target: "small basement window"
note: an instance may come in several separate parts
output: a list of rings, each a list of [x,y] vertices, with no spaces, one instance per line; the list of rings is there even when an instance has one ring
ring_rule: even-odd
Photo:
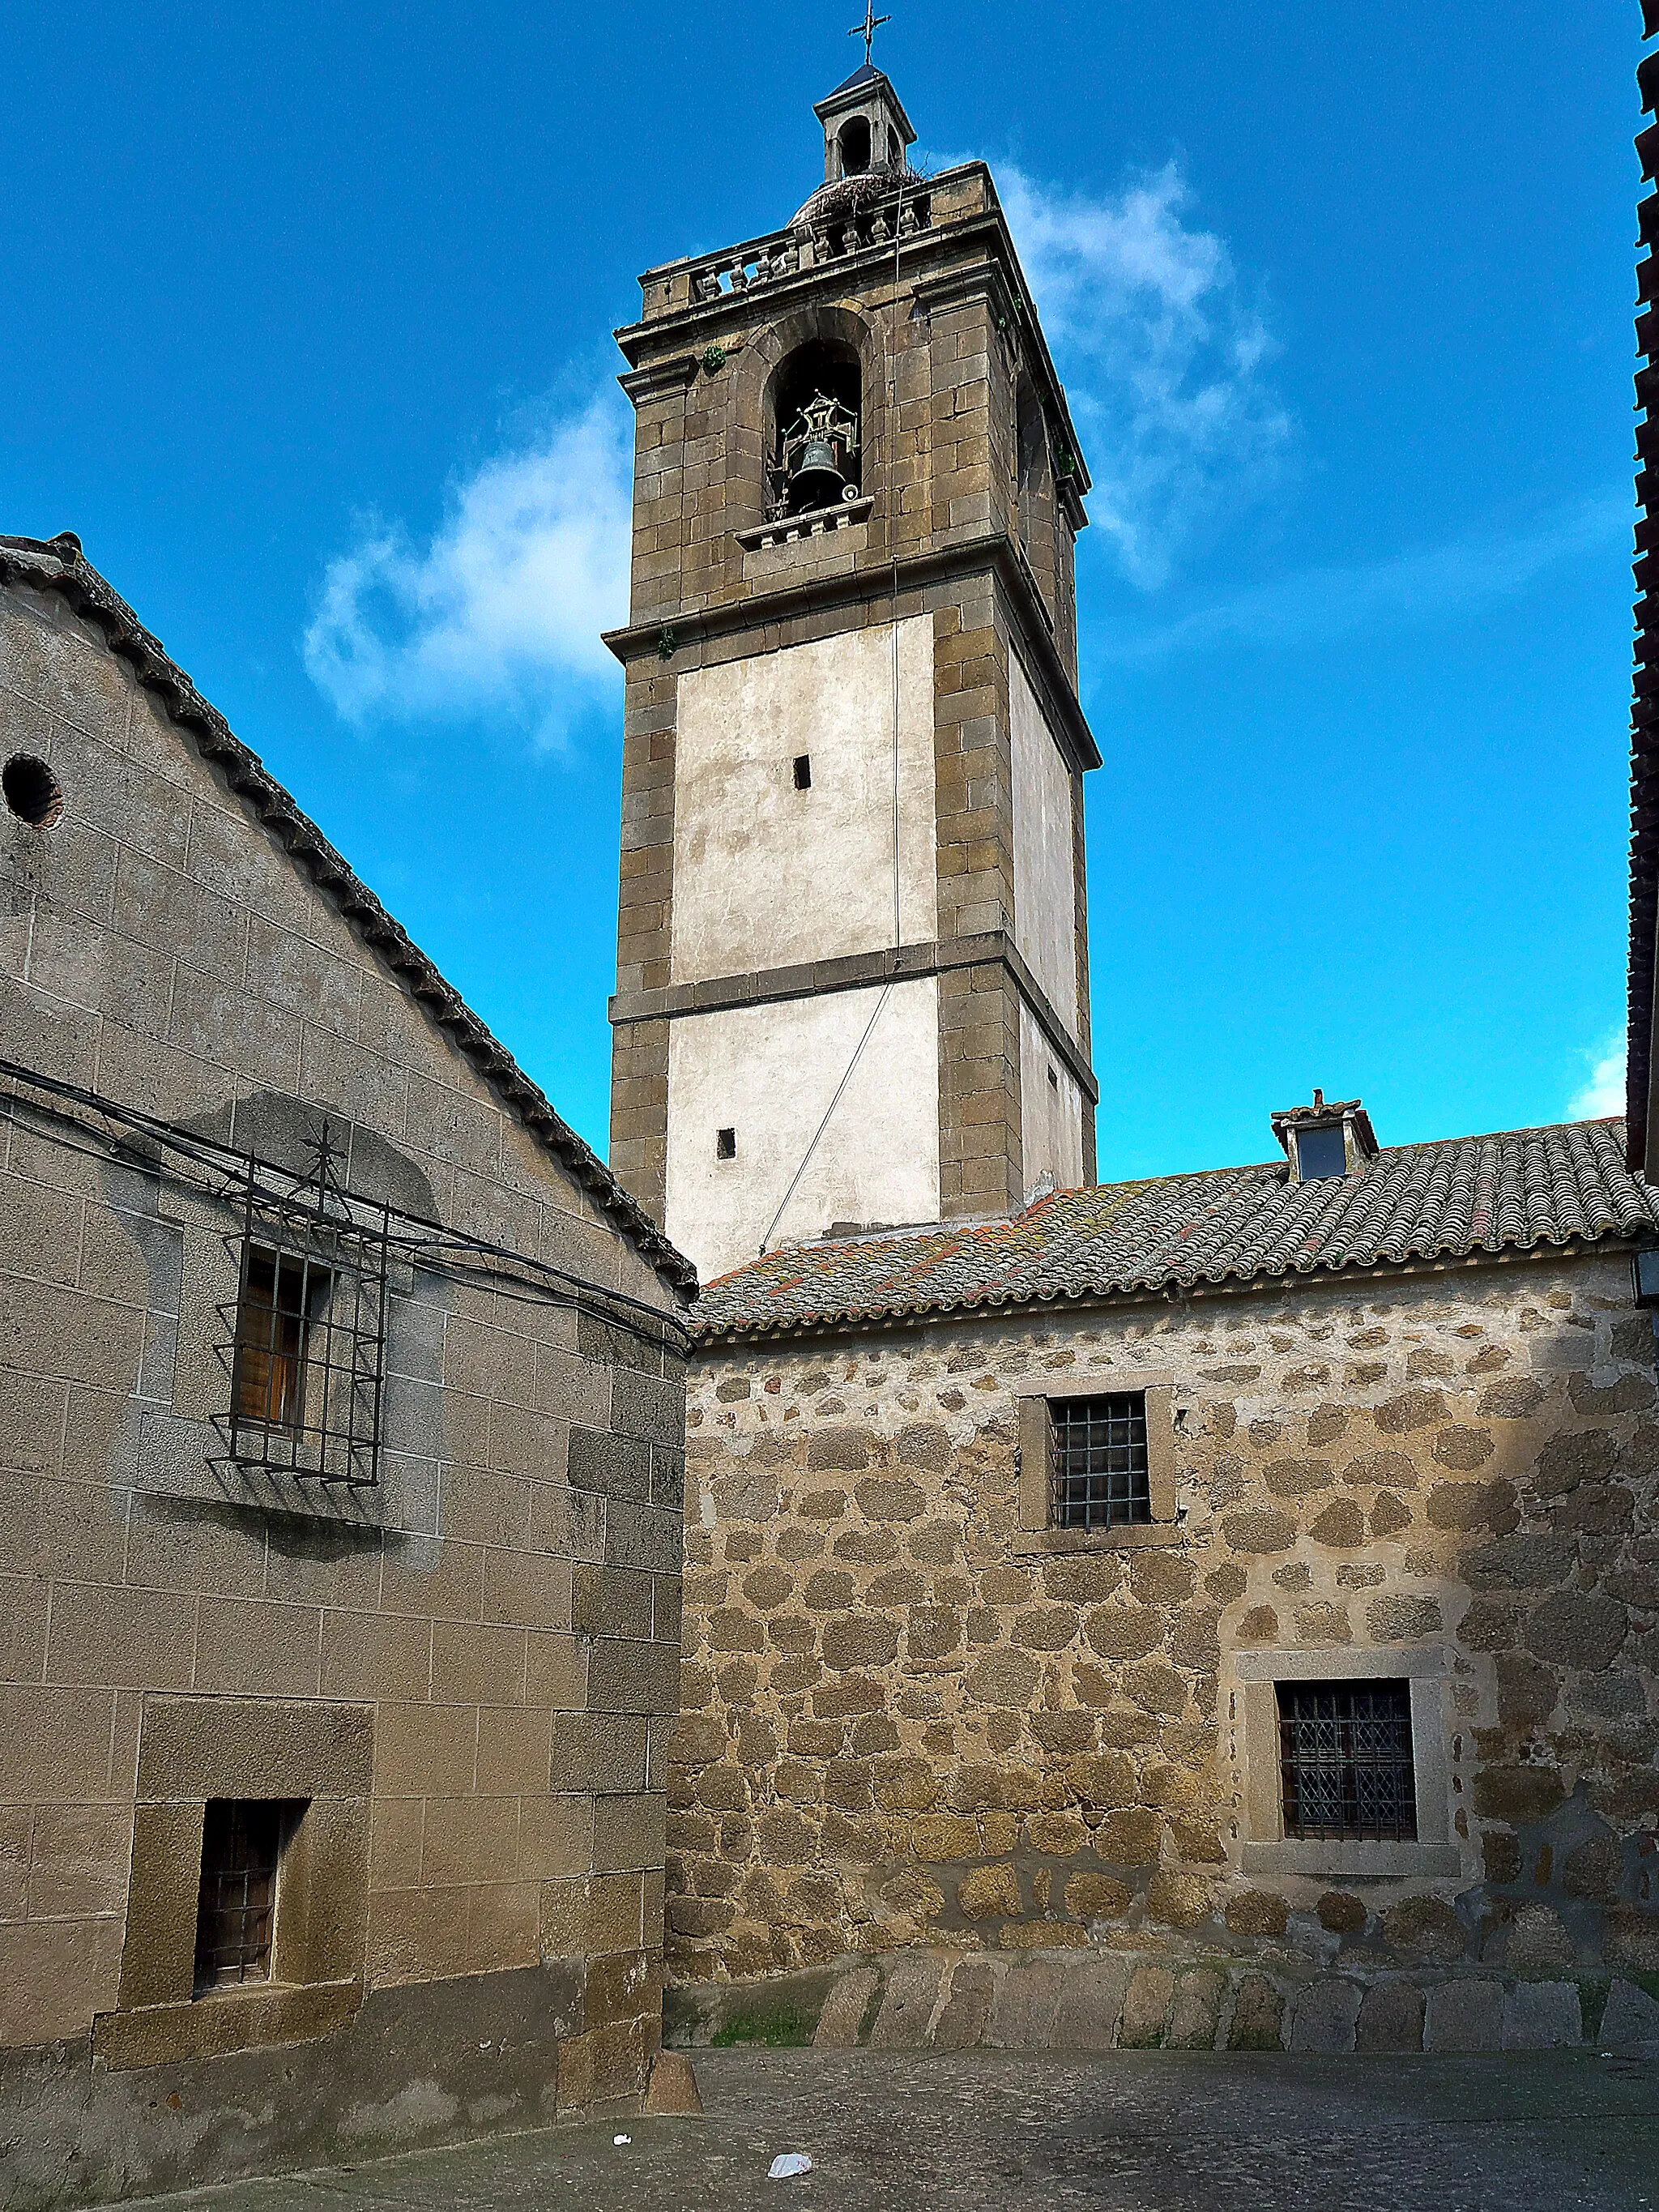
[[[1284,1832],[1286,1838],[1415,1841],[1418,1834],[1409,1683],[1386,1680],[1281,1681],[1277,1684]]]
[[[0,772],[0,786],[10,813],[30,827],[42,829],[52,827],[61,817],[64,801],[61,788],[50,766],[37,757],[19,751],[8,758]]]
[[[1340,1123],[1297,1131],[1296,1139],[1298,1178],[1303,1181],[1342,1177],[1347,1172],[1347,1163],[1344,1132]]]
[[[734,1158],[736,1152],[735,1129],[731,1127],[721,1127],[716,1133],[716,1158],[726,1161]]]
[[[806,791],[812,786],[811,756],[804,754],[794,758],[793,764],[793,780],[794,788],[799,791]]]
[[[1135,1390],[1100,1396],[1059,1399],[1051,1402],[1051,1520],[1055,1527],[1087,1528],[1151,1521],[1146,1393]]]
[[[194,1992],[198,1996],[217,1989],[270,1980],[278,1867],[289,1808],[279,1801],[210,1801],[205,1808],[195,1955]]]

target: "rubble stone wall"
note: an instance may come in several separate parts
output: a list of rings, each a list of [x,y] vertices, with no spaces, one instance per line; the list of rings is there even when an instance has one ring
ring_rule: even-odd
[[[669,1971],[681,1984],[749,1979],[915,1946],[952,1953],[1125,1952],[1146,1964],[1223,1960],[1266,1974],[1546,1976],[1659,1976],[1659,1538],[1654,1330],[1632,1300],[1628,1255],[1603,1251],[1041,1316],[1000,1316],[703,1351],[694,1368],[689,1445],[683,1714],[669,1774]],[[1263,1842],[1279,1801],[1275,1731],[1247,1725],[1254,1686],[1278,1672],[1342,1678],[1397,1670],[1429,1681],[1416,1749],[1423,1845],[1361,1874],[1352,1850]],[[1018,1522],[1017,1388],[1113,1369],[1171,1378],[1178,1519],[1152,1541],[1042,1553]]]

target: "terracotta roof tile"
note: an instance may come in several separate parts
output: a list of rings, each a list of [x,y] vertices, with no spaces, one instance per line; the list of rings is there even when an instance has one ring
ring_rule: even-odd
[[[1297,1183],[1283,1162],[1054,1193],[1015,1218],[805,1244],[774,1252],[707,1285],[691,1316],[694,1333],[704,1339],[1031,1302],[1087,1300],[1343,1271],[1609,1238],[1647,1242],[1659,1236],[1659,1194],[1625,1168],[1623,1124],[1610,1119],[1383,1149],[1360,1174]]]

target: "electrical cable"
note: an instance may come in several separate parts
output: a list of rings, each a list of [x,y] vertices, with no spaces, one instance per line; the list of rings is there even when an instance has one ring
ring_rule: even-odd
[[[0,1077],[41,1097],[12,1096],[3,1103],[15,1113],[19,1107],[50,1126],[49,1140],[81,1157],[118,1164],[179,1188],[226,1201],[244,1192],[254,1174],[291,1182],[291,1173],[276,1164],[111,1101],[86,1088],[0,1058]],[[387,1236],[388,1247],[412,1263],[454,1280],[483,1284],[522,1303],[564,1305],[591,1315],[641,1339],[683,1353],[689,1340],[677,1319],[623,1291],[589,1281],[529,1255],[449,1229],[445,1224],[376,1200],[373,1210],[408,1226]],[[66,1109],[72,1105],[112,1125],[109,1132],[93,1129]],[[171,1169],[155,1155],[157,1147],[171,1158]],[[73,1143],[64,1133],[71,1130],[88,1141]]]

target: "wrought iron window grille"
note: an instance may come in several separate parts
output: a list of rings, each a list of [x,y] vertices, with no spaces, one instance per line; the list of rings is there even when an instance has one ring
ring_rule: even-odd
[[[194,1994],[270,1979],[278,1868],[288,1807],[277,1802],[210,1800],[204,1814],[194,1972]]]
[[[1285,1837],[1337,1840],[1415,1841],[1417,1825],[1409,1684],[1404,1680],[1304,1682],[1281,1681],[1278,1686],[1284,1828]]]
[[[241,1467],[356,1487],[372,1486],[379,1479],[392,1208],[346,1192],[335,1170],[341,1154],[324,1121],[309,1173],[289,1178],[248,1155],[243,1183],[240,1234],[226,1240],[239,1252],[240,1279],[236,1302],[216,1309],[228,1333],[218,1349],[229,1380],[229,1407],[222,1425],[230,1460]]]
[[[1145,1392],[1137,1391],[1054,1401],[1050,1403],[1050,1492],[1052,1523],[1056,1527],[1089,1528],[1148,1522],[1152,1519]]]

